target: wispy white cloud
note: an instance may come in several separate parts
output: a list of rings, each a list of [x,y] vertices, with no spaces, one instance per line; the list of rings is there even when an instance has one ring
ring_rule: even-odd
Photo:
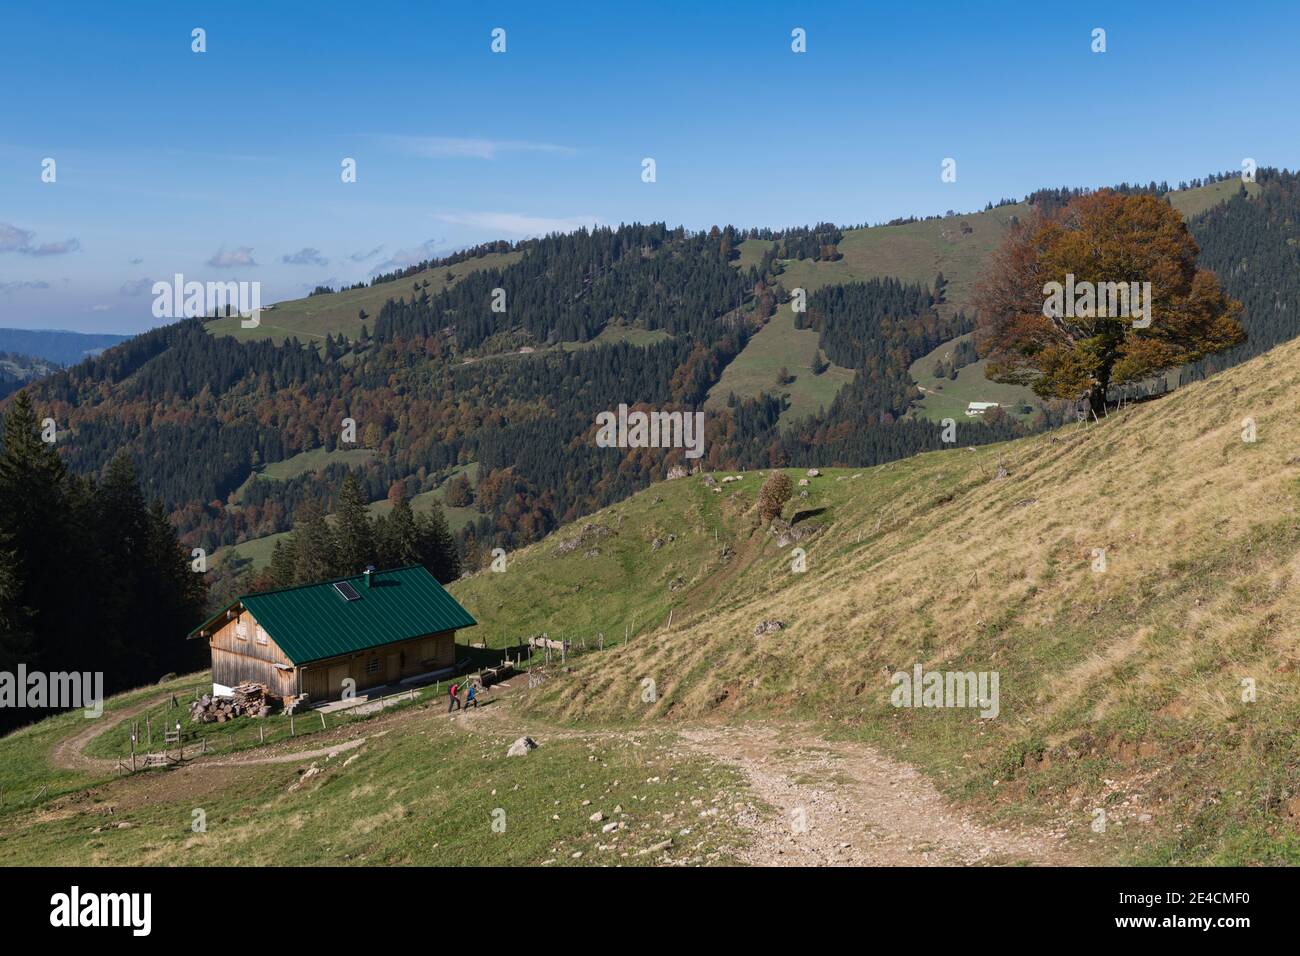
[[[0,282],[0,292],[6,292],[17,291],[27,289],[39,290],[50,289],[49,283],[41,280],[32,281],[22,280],[17,281]]]
[[[60,241],[38,244],[32,243],[35,236],[34,231],[22,229],[11,224],[0,222],[0,253],[14,253],[35,256],[47,256],[60,255],[78,251],[80,247],[79,240],[71,238]]]
[[[411,155],[427,158],[459,158],[494,159],[504,153],[547,153],[561,155],[573,155],[577,151],[570,147],[549,143],[479,138],[396,136],[386,136],[381,139],[390,148]]]
[[[75,238],[70,238],[65,240],[42,244],[26,250],[26,254],[38,256],[62,255],[78,251],[80,247],[79,241]]]
[[[434,258],[441,253],[448,251],[444,247],[444,240],[430,239],[415,246],[396,250],[390,257],[372,268],[372,274],[376,274],[404,268]]]
[[[360,263],[368,260],[380,254],[385,246],[379,245],[368,251],[364,252],[359,251],[351,254],[348,258],[353,262]]]
[[[317,249],[310,247],[305,247],[297,252],[282,256],[282,262],[287,264],[324,266],[328,265],[329,260]]]
[[[35,234],[31,231],[21,229],[11,224],[0,222],[0,253],[21,252],[30,247],[30,243]]]
[[[122,285],[119,291],[122,296],[138,296],[143,295],[152,289],[153,281],[151,278],[142,278],[134,280],[129,280]]]
[[[208,260],[206,264],[214,268],[226,268],[249,267],[258,265],[253,258],[253,251],[251,247],[241,246],[234,249],[227,250],[223,247]]]
[[[435,218],[446,222],[474,227],[505,235],[524,237],[543,235],[555,232],[565,233],[574,231],[585,226],[589,228],[600,224],[599,218],[593,215],[584,215],[565,217],[539,217],[507,212],[460,212],[435,214]]]

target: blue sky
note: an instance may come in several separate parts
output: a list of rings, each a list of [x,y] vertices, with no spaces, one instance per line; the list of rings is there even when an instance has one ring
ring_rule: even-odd
[[[301,295],[319,283],[339,284],[469,244],[600,223],[660,220],[692,227],[876,222],[903,215],[972,209],[1044,186],[1187,179],[1240,166],[1242,158],[1295,169],[1300,143],[1295,108],[1299,4],[1277,2],[1235,7],[1202,3],[705,3],[595,4],[160,2],[96,3],[4,4],[0,15],[0,325],[134,333],[154,325],[147,281],[152,279],[261,280],[264,303]],[[343,157],[357,160],[357,183],[339,180]],[[807,30],[807,53],[791,52],[791,29]],[[957,159],[957,182],[940,182],[943,158]],[[207,53],[190,51],[194,27],[206,29]],[[489,50],[494,27],[506,29],[506,53]],[[641,182],[644,157],[656,159],[657,182]],[[41,161],[57,162],[57,182],[41,183]],[[1107,52],[1090,51],[1095,27],[1106,29]]]

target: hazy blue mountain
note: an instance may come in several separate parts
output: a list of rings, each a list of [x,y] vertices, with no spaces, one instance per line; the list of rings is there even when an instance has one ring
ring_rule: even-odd
[[[0,328],[0,352],[16,353],[43,359],[63,365],[75,364],[129,338],[131,336],[105,333],[83,333],[59,330],[35,330]]]

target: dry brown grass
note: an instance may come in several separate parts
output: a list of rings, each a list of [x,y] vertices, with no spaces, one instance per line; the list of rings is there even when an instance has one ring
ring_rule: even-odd
[[[1300,560],[1300,521],[1295,520],[1300,459],[1300,343],[1292,343],[1200,384],[1109,416],[1099,425],[1072,427],[1008,445],[933,453],[874,469],[831,472],[814,485],[830,522],[808,545],[809,573],[794,575],[771,535],[749,532],[754,560],[715,590],[715,601],[616,650],[577,662],[574,685],[554,686],[540,698],[547,709],[569,719],[681,718],[780,711],[827,720],[868,735],[946,737],[988,777],[1005,763],[1007,750],[1057,747],[1066,759],[1084,760],[1094,752],[1093,740],[1113,735],[1164,738],[1169,760],[1180,741],[1232,742],[1249,727],[1274,750],[1247,755],[1270,767],[1265,807],[1300,791],[1294,752],[1277,752],[1273,738],[1300,713],[1296,671],[1300,595],[1292,585]],[[1004,711],[996,722],[922,727],[931,714],[909,713],[910,725],[887,706],[888,674],[919,662],[928,669],[999,670]],[[754,623],[773,618],[786,622],[784,632],[755,638]],[[658,701],[644,704],[638,690],[647,675],[657,681]],[[1241,701],[1241,680],[1256,681],[1258,701]],[[1255,419],[1258,440],[1242,442],[1242,419]],[[1106,551],[1106,572],[1092,571],[1093,548]],[[995,480],[999,462],[1010,474]]]

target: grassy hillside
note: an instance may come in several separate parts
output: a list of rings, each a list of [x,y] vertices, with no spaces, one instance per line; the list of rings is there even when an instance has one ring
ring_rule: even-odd
[[[602,345],[626,342],[634,346],[643,347],[669,340],[672,336],[663,330],[649,330],[633,326],[618,324],[606,326],[597,336],[586,342],[569,342],[561,343],[562,347],[569,350],[590,348]]]
[[[1261,187],[1256,183],[1243,183],[1238,179],[1228,179],[1197,188],[1175,191],[1169,197],[1172,205],[1188,220],[1211,207],[1228,200],[1244,185],[1249,196],[1257,195]]]
[[[1031,209],[1026,203],[1019,203],[981,212],[903,224],[848,230],[838,248],[843,258],[835,262],[784,261],[780,280],[787,289],[801,287],[810,292],[827,285],[887,277],[931,285],[939,271],[948,279],[945,308],[973,313],[970,296],[990,254],[996,249],[1013,218],[1023,218]],[[962,417],[968,401],[996,401],[1006,404],[1035,403],[1030,389],[988,382],[983,376],[983,363],[962,368],[955,383],[935,381],[931,373],[936,357],[951,347],[949,342],[911,366],[912,379],[929,392],[916,406],[916,415],[937,421],[945,417]],[[755,397],[761,390],[774,391],[773,355],[786,347],[802,359],[814,346],[791,341],[788,330],[779,325],[771,333],[763,332],[733,361],[722,383],[711,392],[710,402],[724,401],[731,390],[741,397]],[[1170,201],[1187,219],[1230,198],[1241,184],[1237,179],[1170,193]],[[808,375],[791,389],[791,399],[802,410],[786,413],[788,422],[830,400],[851,374],[808,384]],[[740,267],[757,265],[770,242],[748,240],[740,245]],[[1246,188],[1254,195],[1260,188],[1253,183]]]
[[[1299,642],[1287,624],[1300,610],[1300,525],[1300,342],[1165,398],[1130,408],[1086,429],[1075,427],[1006,445],[934,453],[860,472],[839,471],[814,479],[795,524],[821,528],[803,541],[809,570],[793,574],[789,550],[756,524],[751,508],[761,477],[755,473],[714,493],[697,477],[664,483],[511,557],[506,574],[481,573],[454,586],[494,642],[546,630],[553,636],[634,633],[631,643],[576,660],[570,679],[546,685],[535,707],[571,722],[781,715],[825,722],[847,736],[872,741],[925,768],[951,794],[1011,819],[1048,820],[1122,860],[1146,862],[1300,862]],[[928,670],[998,671],[1001,682],[1000,715],[983,721],[967,710],[909,710],[890,707],[888,675],[920,663]],[[644,704],[637,690],[648,675],[659,685],[657,702]],[[776,619],[787,625],[778,633],[754,637],[756,623]],[[1242,419],[1257,423],[1258,441],[1241,440]],[[1097,808],[1109,814],[1105,833],[1090,829]],[[1255,702],[1242,701],[1246,679],[1254,681]]]
[[[819,351],[819,333],[808,329],[796,329],[790,304],[786,303],[778,308],[777,312],[750,340],[740,355],[727,366],[718,383],[710,391],[704,407],[713,409],[725,407],[729,394],[739,397],[757,396],[762,391],[785,396],[789,404],[781,419],[783,425],[817,413],[821,408],[828,408],[840,388],[852,381],[853,371],[833,364],[820,375],[813,374],[812,364]],[[784,367],[796,379],[788,385],[778,385],[778,371]]]
[[[286,480],[311,471],[319,471],[332,464],[341,463],[351,466],[366,463],[374,454],[364,449],[337,449],[330,453],[322,449],[314,449],[265,467],[262,471],[250,476],[249,481],[266,480]],[[481,515],[474,506],[452,507],[445,504],[445,494],[448,482],[458,474],[466,473],[472,488],[477,486],[477,462],[472,462],[452,470],[448,477],[435,489],[414,495],[411,499],[411,507],[417,513],[427,513],[436,503],[441,504],[450,529],[455,533]],[[212,562],[217,566],[233,557],[251,562],[250,569],[258,570],[270,563],[276,542],[288,537],[292,532],[279,532],[218,549],[212,554]],[[392,508],[386,498],[368,504],[367,509],[372,516],[385,514]],[[240,496],[242,490],[236,492],[236,499]]]
[[[672,732],[652,728],[628,737],[539,730],[536,720],[522,726],[494,700],[471,719],[449,724],[435,687],[414,704],[358,721],[330,714],[328,731],[313,730],[316,715],[299,720],[299,736],[287,741],[283,718],[272,718],[266,747],[256,747],[256,727],[249,721],[209,726],[212,756],[178,769],[117,778],[102,757],[77,770],[61,770],[55,751],[88,729],[97,734],[87,751],[118,753],[129,715],[144,722],[137,708],[175,692],[185,701],[202,673],[109,700],[103,721],[88,721],[75,711],[0,738],[0,865],[183,865],[187,866],[382,865],[643,865],[670,862],[706,865],[731,862],[741,839],[734,821],[716,812],[745,798],[737,773],[676,748]],[[511,741],[526,732],[538,736],[541,746],[524,758],[506,757]],[[163,703],[148,713],[171,713]]]
[[[799,286],[811,292],[823,286],[876,278],[893,277],[930,286],[939,271],[949,280],[948,300],[954,308],[966,308],[972,287],[989,254],[998,246],[1012,217],[1024,217],[1030,208],[1024,203],[999,207],[988,211],[903,224],[845,231],[838,248],[843,258],[834,262],[817,262],[813,260],[784,261],[780,281],[788,290]],[[768,244],[758,239],[741,243],[742,265],[748,256],[756,261]]]
[[[243,329],[237,316],[214,320],[206,325],[213,335],[230,335],[241,340],[271,339],[278,343],[294,335],[301,341],[322,343],[326,334],[357,339],[362,325],[358,311],[363,310],[371,317],[366,324],[373,332],[374,318],[389,299],[412,298],[414,284],[429,281],[428,291],[431,296],[455,284],[464,276],[478,270],[504,267],[518,261],[522,253],[491,253],[453,265],[428,269],[404,279],[376,284],[367,288],[314,296],[277,303],[273,309],[263,311],[257,329]]]
[[[953,347],[959,342],[971,338],[972,334],[968,333],[950,342],[945,343],[912,364],[909,369],[910,376],[924,392],[924,398],[913,406],[913,415],[935,421],[951,418],[959,422],[966,421],[965,410],[970,402],[998,402],[1014,414],[1021,414],[1013,410],[1026,403],[1035,408],[1038,400],[1028,388],[994,382],[985,377],[986,362],[982,360],[960,367],[956,380],[936,377],[933,373],[936,362],[941,359],[950,359]]]
[[[779,280],[786,289],[803,288],[810,293],[823,286],[888,277],[931,286],[940,271],[948,281],[945,310],[968,309],[971,290],[990,253],[996,248],[1013,218],[1026,216],[1030,207],[1022,203],[977,213],[918,222],[846,231],[838,248],[843,257],[839,261],[784,260]],[[783,422],[793,421],[829,404],[841,387],[852,379],[851,371],[833,368],[815,379],[808,368],[817,347],[818,333],[795,331],[789,308],[783,308],[728,367],[720,384],[710,392],[709,402],[720,405],[732,391],[740,398],[755,397],[762,391],[776,393],[775,370],[785,364],[799,377],[788,392],[792,406],[783,417]],[[741,244],[740,265],[757,264],[769,242],[749,240]],[[935,361],[922,359],[912,366],[913,379],[925,385],[916,375],[923,368],[926,380]],[[1015,388],[1007,395],[1017,402],[1031,397],[1027,389]],[[943,418],[925,403],[925,417]],[[963,370],[973,385],[973,375],[983,370]]]
[[[218,729],[213,741],[231,757],[111,782],[100,764],[67,770],[57,754],[90,723],[68,714],[0,739],[0,862],[185,863],[652,862],[667,838],[677,860],[724,863],[743,849],[734,814],[707,809],[752,805],[755,796],[725,770],[679,745],[703,729],[763,723],[805,727],[856,746],[866,742],[924,771],[950,798],[1012,830],[1032,825],[1092,858],[1131,863],[1300,863],[1299,643],[1288,623],[1300,612],[1300,341],[1170,396],[1113,413],[1102,422],[1001,445],[932,453],[868,470],[832,470],[812,478],[785,510],[793,543],[760,526],[753,509],[761,473],[711,487],[702,475],[664,482],[509,556],[504,573],[481,572],[451,587],[482,624],[460,637],[500,647],[541,631],[572,640],[576,652],[533,690],[524,678],[472,720],[447,722],[436,693],[400,710],[283,741],[283,719],[266,749]],[[996,672],[1001,680],[996,716],[983,718],[972,708],[893,708],[890,675],[920,664],[928,671]],[[193,675],[110,701],[103,737],[83,748],[88,759],[120,751],[124,714],[205,679]],[[504,757],[505,746],[520,733],[544,734],[543,748],[521,761]],[[597,809],[627,825],[614,842],[588,819]],[[494,840],[494,810],[508,814],[511,839]],[[207,833],[189,829],[195,807],[207,814]],[[1255,421],[1257,441],[1242,442],[1242,419]],[[792,546],[805,549],[806,571],[792,566]],[[768,620],[784,626],[757,636],[754,625]]]

